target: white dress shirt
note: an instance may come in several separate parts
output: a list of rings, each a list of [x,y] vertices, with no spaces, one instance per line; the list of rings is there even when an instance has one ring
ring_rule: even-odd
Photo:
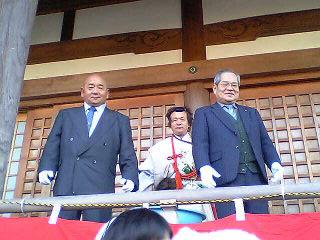
[[[94,108],[96,108],[96,111],[94,113],[91,127],[89,133],[89,137],[91,136],[99,121],[99,120],[103,113],[105,109],[106,105],[107,104],[103,104]],[[89,109],[91,106],[85,102],[84,103],[84,107],[86,116],[88,113]]]

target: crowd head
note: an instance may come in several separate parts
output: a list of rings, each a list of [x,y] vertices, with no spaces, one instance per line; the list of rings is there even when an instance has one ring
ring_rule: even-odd
[[[170,240],[173,234],[171,229],[168,223],[162,216],[155,212],[151,210],[144,208],[138,208],[123,212],[111,222],[109,226],[108,226],[102,239],[105,240],[128,240],[126,239],[135,240]]]

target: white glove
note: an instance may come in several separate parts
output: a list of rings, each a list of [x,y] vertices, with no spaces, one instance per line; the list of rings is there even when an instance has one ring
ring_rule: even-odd
[[[271,179],[271,182],[276,183],[281,181],[282,179],[283,181],[283,176],[284,170],[282,166],[278,162],[274,162],[273,164],[272,162],[271,169],[272,175],[273,175]]]
[[[130,192],[134,189],[134,185],[133,181],[128,179],[122,178],[121,180],[120,178],[120,183],[123,184],[122,189],[125,192]]]
[[[51,182],[53,178],[53,171],[48,170],[44,170],[40,172],[39,175],[39,182],[44,185],[49,185]]]
[[[208,188],[214,188],[216,185],[216,183],[213,177],[220,178],[221,176],[215,169],[208,165],[206,165],[200,168],[200,174],[201,180],[204,186]]]

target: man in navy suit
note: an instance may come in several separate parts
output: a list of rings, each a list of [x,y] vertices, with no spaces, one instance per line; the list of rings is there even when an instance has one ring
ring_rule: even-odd
[[[42,184],[50,184],[54,177],[55,181],[53,192],[54,196],[66,196],[92,194],[114,193],[115,189],[115,185],[116,165],[118,160],[124,184],[122,188],[125,192],[136,191],[138,188],[138,172],[136,155],[134,149],[130,125],[129,118],[117,112],[111,110],[106,107],[106,100],[108,96],[108,90],[106,82],[102,77],[97,74],[92,74],[85,80],[81,89],[81,96],[84,101],[84,106],[60,110],[58,115],[48,138],[38,167],[39,181]],[[90,209],[79,211],[61,211],[59,216],[66,219],[80,219],[81,215],[83,220],[101,222],[107,222],[111,217],[111,208],[100,209]]]
[[[271,169],[273,176],[272,181],[277,182],[283,179],[283,169],[280,163],[280,159],[276,151],[259,114],[256,109],[236,104],[236,101],[239,97],[240,76],[230,70],[222,70],[217,73],[213,81],[213,91],[218,102],[210,106],[198,108],[195,114],[192,131],[193,153],[196,167],[200,172],[201,179],[204,185],[208,187],[217,187],[244,186],[268,184],[265,164]],[[251,200],[243,202],[246,213],[268,213],[268,205],[266,200]],[[221,218],[235,213],[234,203],[220,203],[216,204],[218,217]]]

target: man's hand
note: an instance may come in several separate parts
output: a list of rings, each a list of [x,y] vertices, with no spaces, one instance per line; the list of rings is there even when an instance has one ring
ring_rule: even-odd
[[[204,186],[208,188],[214,188],[216,185],[216,183],[214,179],[212,178],[214,177],[218,178],[222,176],[215,170],[215,169],[208,165],[206,165],[200,168],[200,174],[201,180]]]
[[[134,185],[133,181],[128,179],[122,178],[120,181],[121,184],[123,184],[122,189],[125,192],[130,192],[134,189]]]
[[[281,181],[282,179],[283,181],[283,175],[284,171],[282,166],[278,162],[274,162],[273,164],[272,162],[271,169],[272,175],[273,175],[271,179],[271,182],[276,183]]]
[[[49,185],[51,182],[53,178],[53,171],[48,170],[44,170],[40,172],[39,175],[39,180],[40,184],[47,185]]]

